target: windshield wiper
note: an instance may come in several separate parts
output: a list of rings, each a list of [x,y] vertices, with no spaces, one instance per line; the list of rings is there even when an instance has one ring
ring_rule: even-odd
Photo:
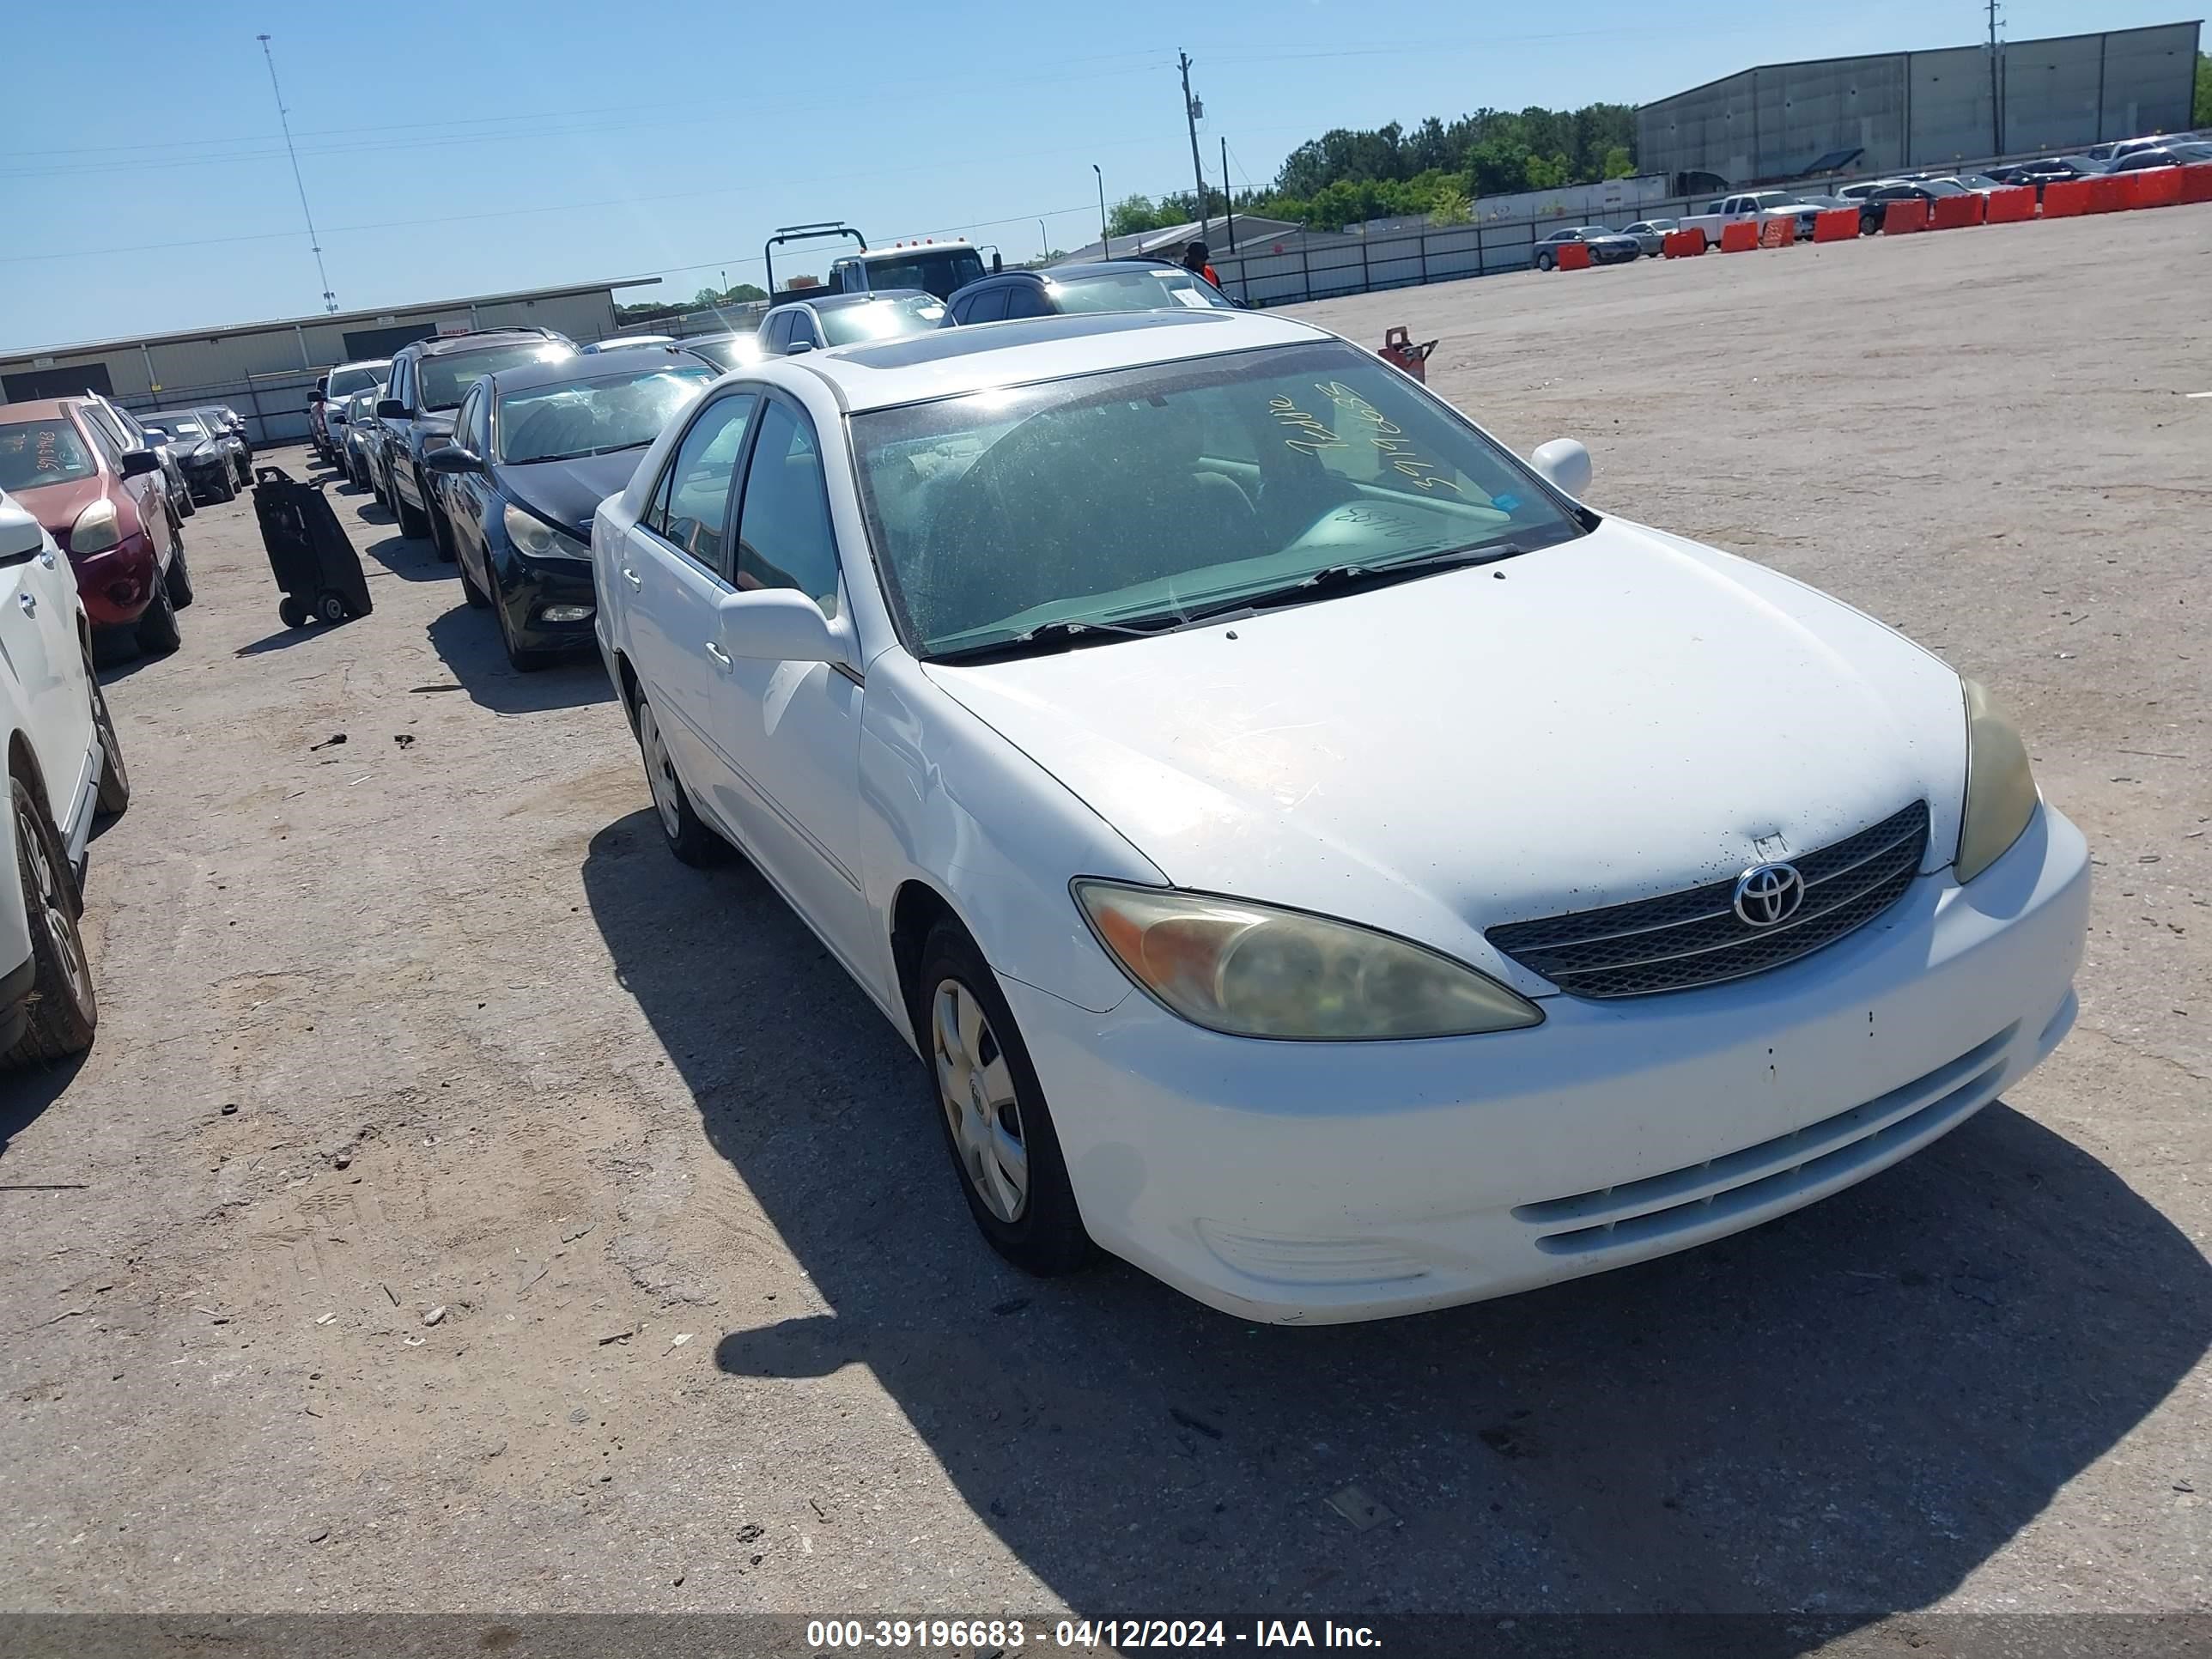
[[[1189,611],[1184,619],[1195,623],[1228,612],[1262,610],[1270,606],[1302,603],[1324,592],[1347,586],[1389,581],[1443,569],[1492,563],[1527,552],[1523,544],[1508,541],[1490,541],[1394,560],[1343,562],[1324,566],[1292,582],[1237,596],[1217,606]]]
[[[932,653],[926,660],[940,663],[962,663],[1003,654],[1027,654],[1042,649],[1068,648],[1109,637],[1147,637],[1178,628],[1188,619],[1181,615],[1161,615],[1112,622],[1066,619],[1042,623],[1014,635],[975,646]]]

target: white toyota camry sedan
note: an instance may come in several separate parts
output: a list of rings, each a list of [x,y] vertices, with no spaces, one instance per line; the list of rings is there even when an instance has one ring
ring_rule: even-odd
[[[1808,1204],[1909,1156],[1999,1096],[2067,1032],[2088,902],[2084,840],[2038,793],[2021,739],[1978,687],[1885,625],[1758,564],[1583,506],[1588,455],[1562,441],[1523,461],[1374,355],[1310,325],[1246,313],[1198,312],[1015,321],[755,363],[719,380],[658,441],[592,529],[599,641],[639,740],[659,820],[677,857],[699,862],[741,848],[917,1048],[976,1224],[1015,1263],[1049,1273],[1110,1250],[1215,1307],[1257,1320],[1324,1322],[1402,1313],[1520,1290],[1692,1246]]]

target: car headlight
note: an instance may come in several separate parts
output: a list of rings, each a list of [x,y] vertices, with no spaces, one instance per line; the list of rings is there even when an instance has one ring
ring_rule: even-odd
[[[1078,880],[1072,890],[1099,939],[1126,974],[1171,1012],[1199,1025],[1232,1035],[1285,1039],[1407,1039],[1492,1032],[1539,1024],[1544,1015],[1534,1005],[1484,975],[1421,946],[1355,925],[1241,900],[1092,880]]]
[[[520,551],[532,556],[555,556],[588,561],[592,556],[589,545],[556,529],[538,517],[510,503],[504,507],[503,521],[507,538]]]
[[[2008,850],[2029,825],[2039,799],[2025,744],[2018,732],[1994,706],[1984,687],[1971,678],[1962,679],[1967,721],[1967,780],[1955,875],[1960,883],[1970,881]]]
[[[70,550],[72,554],[95,554],[115,547],[122,538],[119,519],[113,504],[102,499],[88,505],[75,520],[70,536]]]

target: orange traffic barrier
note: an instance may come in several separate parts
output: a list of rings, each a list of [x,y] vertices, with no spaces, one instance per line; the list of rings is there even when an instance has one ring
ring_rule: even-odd
[[[2178,201],[2192,204],[2212,202],[2212,162],[2189,165],[2181,168]]]
[[[1722,252],[1735,252],[1755,250],[1759,246],[1759,228],[1756,222],[1745,220],[1729,223],[1723,227],[1720,245]]]
[[[1592,265],[1591,251],[1586,245],[1579,242],[1562,243],[1557,249],[1556,258],[1557,268],[1561,270],[1588,270]]]
[[[1662,255],[1668,258],[1703,255],[1706,251],[1705,238],[1703,230],[1692,228],[1666,233],[1662,239]]]
[[[2089,186],[2087,212],[2099,213],[2124,210],[2134,205],[2133,179],[2127,173],[2095,176],[2087,180]]]
[[[2097,181],[2090,177],[2069,180],[2054,181],[2044,186],[2041,203],[2041,215],[2045,219],[2081,215],[2090,211],[2091,186]]]
[[[1984,218],[1984,202],[1981,196],[1971,192],[1962,196],[1940,198],[1929,204],[1928,223],[1930,229],[1964,228],[1981,224]]]
[[[1815,219],[1813,241],[1821,243],[1856,239],[1861,232],[1861,213],[1856,207],[1822,210]]]
[[[2035,217],[2037,207],[2035,191],[2031,185],[1998,190],[1990,193],[1986,199],[1985,223],[2016,222],[2032,220]]]
[[[1794,219],[1778,218],[1765,222],[1760,228],[1759,246],[1766,249],[1792,246],[1796,239],[1796,223]]]
[[[2135,182],[2135,205],[2144,208],[2177,204],[2180,200],[2181,168],[2178,167],[2162,167],[2142,170],[2129,175]]]
[[[1924,200],[1908,198],[1891,201],[1886,204],[1882,230],[1883,234],[1892,235],[1926,230],[1929,227],[1929,204]]]

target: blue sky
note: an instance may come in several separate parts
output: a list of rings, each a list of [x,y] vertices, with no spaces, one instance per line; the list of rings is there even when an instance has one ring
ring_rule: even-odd
[[[661,273],[669,292],[759,277],[759,246],[775,224],[845,217],[876,240],[958,231],[1026,258],[1045,240],[1073,248],[1097,234],[1096,161],[1112,198],[1190,186],[1174,58],[1189,50],[1209,179],[1227,137],[1235,184],[1266,184],[1287,149],[1324,130],[1494,106],[1644,101],[1758,62],[1968,42],[1984,27],[1972,0],[1785,7],[1750,0],[1556,0],[1484,25],[1495,10],[1445,0],[1276,0],[1271,4],[880,5],[871,0],[770,7],[690,0],[289,6],[119,0],[104,6],[18,5],[1,28],[9,62],[0,143],[0,349],[308,313],[319,293],[257,33],[270,30],[332,289],[346,309],[605,276]],[[2175,21],[2199,9],[2183,0],[2009,0],[2003,16],[2013,38]]]

